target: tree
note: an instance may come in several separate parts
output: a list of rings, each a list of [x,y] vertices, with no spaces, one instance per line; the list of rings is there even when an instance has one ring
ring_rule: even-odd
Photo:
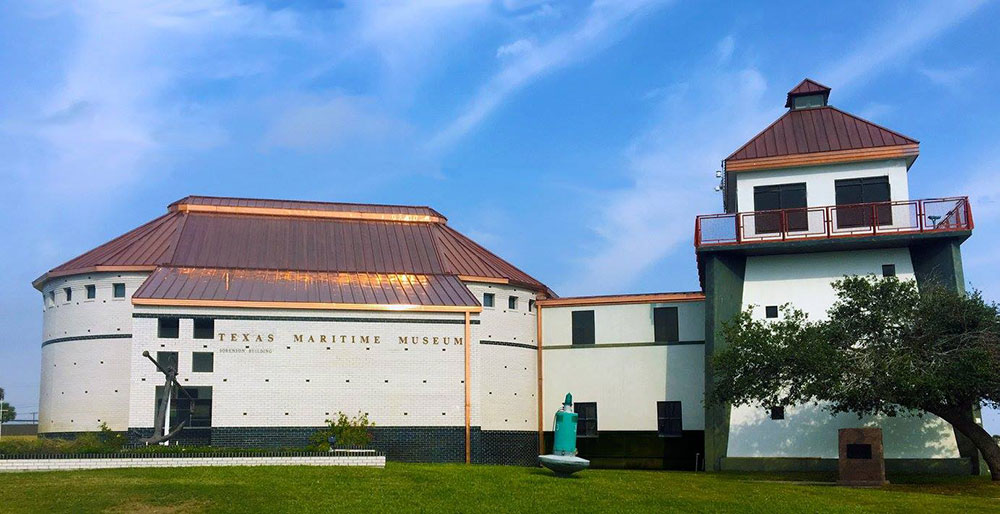
[[[8,403],[3,401],[5,397],[4,391],[2,387],[0,387],[0,423],[5,423],[12,420],[16,418],[16,412],[15,408]]]
[[[748,309],[724,325],[723,334],[728,345],[712,359],[716,382],[709,401],[725,404],[775,406],[815,403],[833,413],[852,412],[861,415],[917,415],[927,411],[949,422],[981,452],[995,482],[1000,480],[1000,446],[975,419],[975,410],[981,405],[1000,406],[1000,306],[984,301],[980,293],[965,294],[931,285],[918,292],[915,282],[889,278],[849,276],[833,283],[838,298],[823,321],[809,320],[806,314],[785,304],[779,320],[755,320]]]

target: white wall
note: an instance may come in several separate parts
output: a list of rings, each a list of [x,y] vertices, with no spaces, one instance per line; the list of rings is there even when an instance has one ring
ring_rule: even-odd
[[[565,348],[546,350],[543,355],[544,377],[543,419],[545,430],[552,430],[551,418],[561,405],[566,393],[572,393],[575,402],[597,402],[599,431],[655,431],[657,427],[656,401],[682,401],[683,430],[704,430],[704,344],[670,346],[602,347],[598,345],[582,348]]]
[[[889,176],[891,200],[896,201],[909,200],[906,163],[904,159],[887,160],[836,164],[767,170],[736,172],[737,210],[741,212],[754,210],[754,187],[759,186],[798,183],[806,182],[807,203],[808,207],[835,205],[835,180],[881,176]]]
[[[728,455],[732,457],[837,457],[837,429],[865,426],[879,426],[883,429],[886,458],[919,458],[958,457],[957,445],[950,425],[934,416],[860,419],[852,414],[831,415],[816,406],[807,405],[787,408],[785,420],[771,420],[766,409],[745,406],[733,408],[731,415]],[[847,275],[881,274],[882,264],[895,264],[897,275],[902,279],[914,279],[912,262],[907,248],[747,257],[743,297],[743,307],[754,305],[754,317],[764,319],[764,306],[788,303],[807,312],[812,319],[825,319],[827,309],[837,300],[831,282]]]
[[[683,430],[704,430],[704,344],[653,345],[653,307],[678,306],[679,338],[682,342],[700,342],[704,340],[704,302],[679,302],[562,307],[544,307],[542,311],[543,351],[543,421],[546,430],[551,430],[551,417],[561,404],[566,393],[572,393],[575,401],[598,403],[598,429],[602,431],[627,430],[656,431],[656,401],[682,401]],[[595,313],[595,345],[572,346],[572,311],[592,309]]]
[[[137,313],[159,314],[230,315],[265,317],[282,316],[328,320],[215,319],[215,340],[193,339],[193,320],[181,318],[179,339],[158,339],[156,318],[135,318],[134,327],[129,427],[151,427],[153,423],[155,387],[163,384],[163,377],[140,352],[175,351],[179,352],[179,381],[186,386],[212,386],[213,401],[212,426],[220,427],[281,426],[318,426],[341,410],[349,415],[367,411],[372,422],[387,426],[464,426],[464,345],[444,344],[443,337],[464,338],[464,323],[440,324],[430,320],[463,321],[462,313],[329,311],[285,309],[214,309],[136,306]],[[214,372],[192,373],[192,355],[196,351],[214,352]],[[363,321],[370,318],[416,320],[424,322],[386,323]],[[313,335],[317,342],[295,342],[294,334]],[[417,338],[418,344],[400,344],[399,337]],[[369,336],[368,344],[360,342],[359,335]],[[250,342],[242,340],[242,334],[250,334]],[[319,342],[319,335],[327,335],[327,342]],[[265,340],[257,343],[256,336],[261,334]],[[228,335],[238,334],[235,343]],[[349,342],[338,341],[345,334]]]
[[[580,310],[593,310],[595,319],[595,344],[602,344],[652,342],[654,338],[653,317],[653,307],[678,307],[679,331],[679,341],[704,341],[704,302],[694,302],[624,304],[563,307],[545,307],[543,314],[543,346],[568,345],[572,343],[572,312]]]
[[[535,299],[535,293],[528,290],[499,284],[466,283],[470,290],[481,302],[484,293],[495,294],[495,305],[491,308],[484,308],[478,317],[481,323],[473,328],[473,336],[475,355],[473,363],[473,398],[475,418],[483,430],[512,430],[537,431],[537,349],[537,307],[529,311],[529,300]],[[501,342],[529,345],[534,348],[479,343],[480,341]],[[508,300],[512,295],[518,299],[516,309],[510,311]]]
[[[127,429],[131,338],[118,337],[132,333],[131,296],[148,274],[142,273],[91,273],[53,279],[43,285],[43,342],[70,338],[64,341],[52,342],[42,347],[39,406],[39,431],[43,433],[53,432],[94,431],[103,421],[113,430]],[[113,298],[113,283],[126,283],[126,298]],[[96,298],[87,300],[85,285],[96,285]],[[65,287],[72,288],[72,301],[66,302]],[[55,303],[50,300],[50,291],[55,291]]]

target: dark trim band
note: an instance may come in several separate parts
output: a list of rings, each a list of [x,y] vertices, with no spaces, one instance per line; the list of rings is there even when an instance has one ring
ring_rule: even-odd
[[[195,314],[150,313],[133,313],[132,318],[149,318],[172,317],[189,319],[200,318],[212,318],[218,320],[280,321],[321,322],[349,322],[372,323],[418,323],[441,324],[453,324],[464,325],[464,319],[438,319],[404,318],[334,317],[308,317],[286,316],[266,316]],[[470,320],[470,324],[480,324],[480,320]]]
[[[559,345],[543,346],[543,350],[558,349],[573,349],[596,348],[611,348],[634,347],[667,346],[705,345],[704,341],[678,341],[676,342],[650,342],[628,343],[583,344],[577,345]]]
[[[520,348],[528,349],[533,350],[537,350],[537,346],[529,344],[524,343],[506,342],[502,341],[480,340],[478,344],[487,345],[504,346]]]
[[[106,339],[127,339],[132,337],[132,334],[126,334],[117,333],[113,334],[93,335],[66,337],[50,339],[42,342],[42,347],[52,344],[64,342],[85,340]]]

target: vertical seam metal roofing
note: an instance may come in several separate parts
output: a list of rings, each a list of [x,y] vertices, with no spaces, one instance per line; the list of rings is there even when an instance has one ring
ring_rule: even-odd
[[[189,197],[170,205],[192,202],[230,206],[264,206],[292,211],[279,216],[216,212],[200,212],[171,209],[168,213],[49,271],[33,283],[38,289],[51,277],[92,271],[103,266],[193,269],[262,270],[291,272],[346,273],[379,275],[464,276],[498,279],[542,293],[553,295],[543,284],[440,221],[401,221],[393,219],[345,219],[322,216],[311,217],[307,213],[325,209],[392,210],[391,214],[432,215],[444,220],[437,211],[424,207],[391,206],[201,197]],[[185,283],[184,296],[214,295],[218,285],[206,278]],[[399,292],[366,290],[355,290],[357,297],[390,299]],[[450,283],[433,278],[437,293],[450,290],[453,298],[467,294]],[[258,295],[259,281],[247,281],[244,295]],[[426,295],[426,286],[421,282],[419,297],[427,301],[437,301]],[[330,293],[317,290],[307,293],[317,298]]]

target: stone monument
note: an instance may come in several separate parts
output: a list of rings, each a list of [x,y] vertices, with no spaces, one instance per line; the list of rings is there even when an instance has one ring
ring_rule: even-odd
[[[839,430],[839,484],[849,486],[860,486],[875,487],[887,484],[885,470],[882,432],[880,428],[870,427],[863,428],[845,428]]]

